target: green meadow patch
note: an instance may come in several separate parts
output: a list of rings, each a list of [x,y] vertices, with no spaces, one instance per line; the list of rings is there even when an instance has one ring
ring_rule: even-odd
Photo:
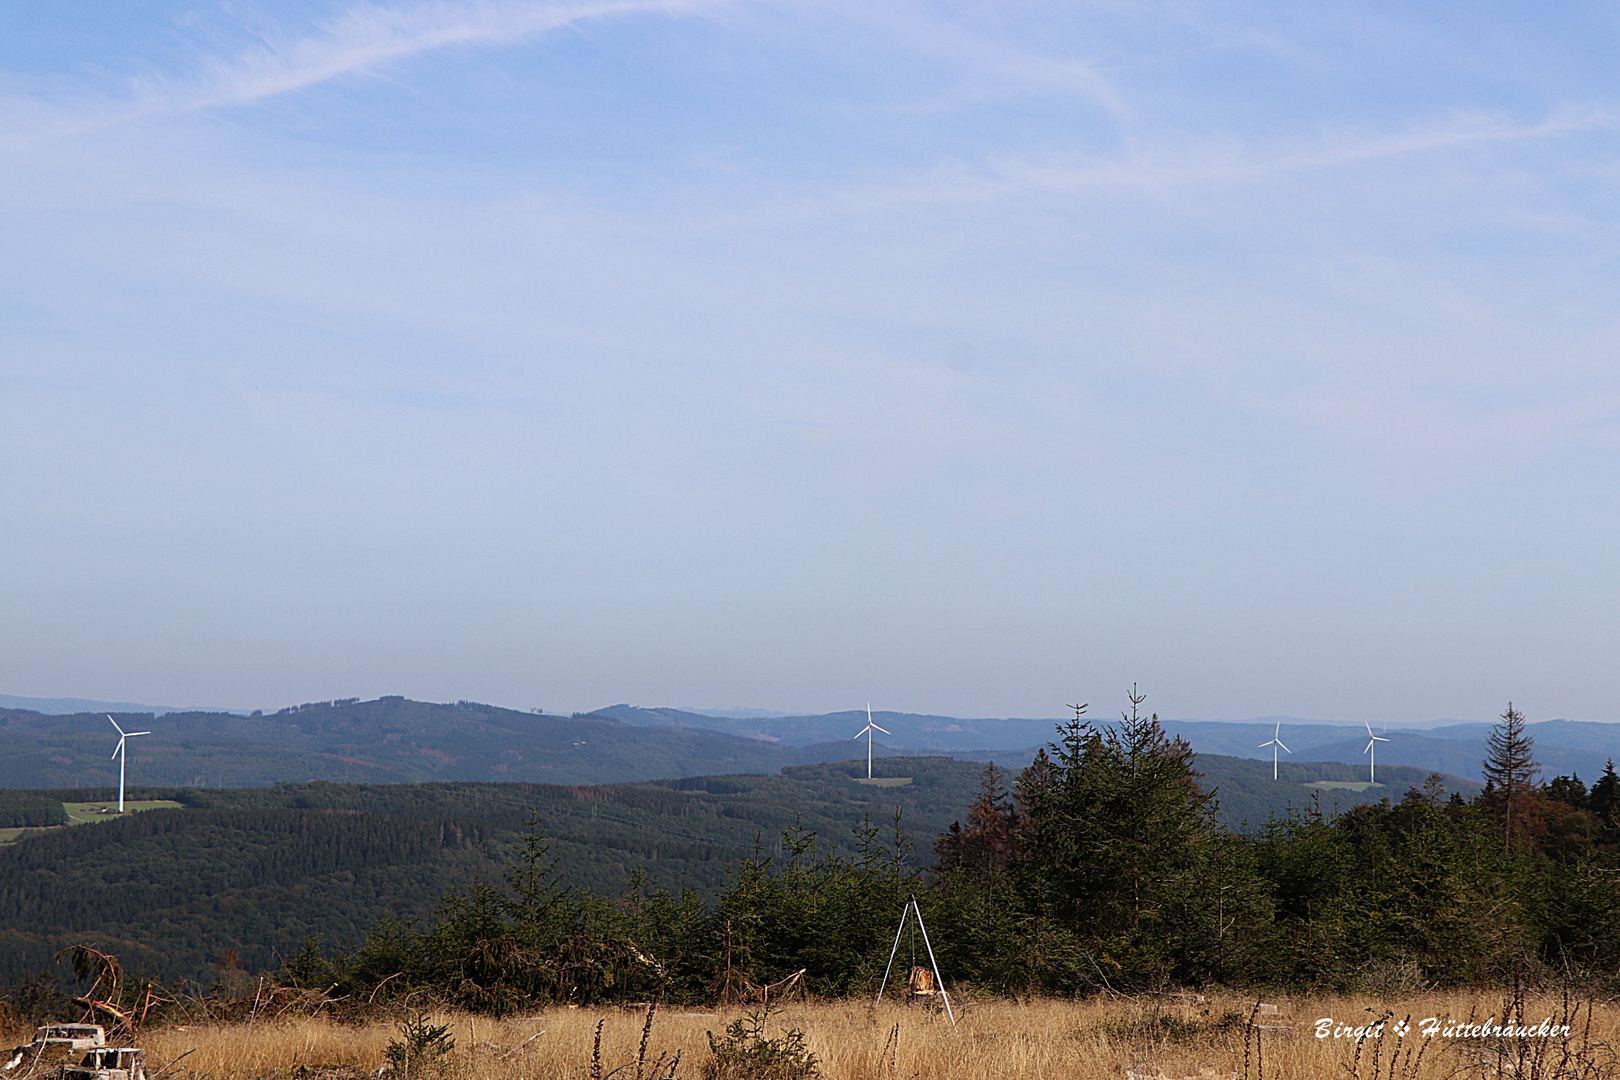
[[[82,824],[115,819],[119,816],[117,799],[87,802],[64,802],[63,806],[68,816],[70,824]],[[184,804],[171,800],[125,800],[125,814],[157,809],[184,809]]]

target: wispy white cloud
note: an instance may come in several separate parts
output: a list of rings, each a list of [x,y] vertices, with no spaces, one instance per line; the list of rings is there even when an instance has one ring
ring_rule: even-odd
[[[1481,145],[1531,142],[1620,127],[1620,112],[1609,106],[1595,106],[1580,110],[1564,110],[1529,123],[1484,114],[1459,114],[1389,132],[1348,131],[1332,133],[1308,142],[1278,139],[1263,147],[1209,137],[1185,142],[1166,132],[1159,139],[1141,141],[1119,156],[1064,161],[1009,157],[994,161],[976,186],[993,195],[1033,189],[1056,190],[1087,187],[1176,188],[1192,184],[1239,182],[1286,174],[1328,170]]]
[[[789,195],[720,208],[712,216],[688,215],[683,226],[705,232],[874,213],[910,206],[939,206],[1002,203],[1030,196],[1079,191],[1115,192],[1144,197],[1178,197],[1191,188],[1222,187],[1239,190],[1285,176],[1330,173],[1483,147],[1550,142],[1568,137],[1620,130],[1620,108],[1597,103],[1583,108],[1565,108],[1536,120],[1524,121],[1479,113],[1455,114],[1382,132],[1366,129],[1330,131],[1308,138],[1280,134],[1268,140],[1242,139],[1217,132],[1194,135],[1166,128],[1142,132],[1125,144],[1106,150],[1038,155],[1027,153],[950,157],[920,168],[898,171],[880,181],[828,186],[807,194]]]
[[[1125,95],[1107,72],[1104,65],[1083,55],[1070,55],[1074,46],[1068,42],[1053,55],[1007,37],[988,32],[960,19],[948,19],[935,12],[921,14],[896,5],[861,5],[845,9],[845,15],[854,23],[874,28],[919,54],[942,60],[992,85],[1020,94],[1052,94],[1081,98],[1117,118],[1127,117],[1133,112]]]
[[[792,0],[446,0],[393,4],[364,0],[311,23],[238,25],[237,30],[254,44],[233,49],[201,40],[194,18],[182,27],[193,42],[191,59],[121,81],[104,73],[99,86],[60,80],[31,92],[22,80],[0,95],[0,139],[14,145],[90,131],[137,120],[255,104],[354,76],[380,76],[413,59],[452,49],[498,48],[518,45],[565,28],[636,16],[718,17],[748,9],[774,9],[800,30],[819,22],[834,38],[854,26],[873,33],[892,49],[957,69],[965,80],[959,93],[988,96],[1031,95],[1072,97],[1121,120],[1133,111],[1126,97],[1100,64],[1079,54],[1046,51],[945,13],[907,8],[805,4]],[[933,103],[939,107],[953,98],[946,93]]]
[[[438,1],[404,6],[361,3],[278,47],[269,44],[233,57],[211,59],[200,78],[181,80],[148,80],[137,86],[138,97],[151,109],[180,111],[223,105],[240,105],[307,88],[350,75],[375,73],[397,62],[453,47],[510,45],[571,25],[614,16],[687,13],[705,6],[703,0],[592,0],[585,2],[454,3]]]
[[[686,16],[727,6],[729,0],[526,0],[516,2],[431,0],[404,6],[361,2],[311,27],[279,33],[261,28],[256,46],[229,55],[203,54],[192,71],[146,75],[130,80],[128,93],[117,98],[61,94],[26,97],[14,93],[0,103],[0,117],[13,145],[108,127],[132,120],[252,104],[347,77],[377,75],[405,61],[447,49],[514,45],[566,27],[599,20],[647,15]]]

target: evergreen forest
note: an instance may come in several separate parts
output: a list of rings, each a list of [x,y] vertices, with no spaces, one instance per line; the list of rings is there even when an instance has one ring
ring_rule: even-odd
[[[1396,796],[1342,810],[1303,804],[1247,830],[1230,827],[1186,743],[1170,737],[1133,695],[1131,709],[1111,724],[1093,724],[1081,708],[1029,766],[1014,773],[946,759],[894,759],[909,784],[864,786],[843,766],[797,766],[780,777],[714,777],[598,788],[528,785],[284,785],[273,789],[169,791],[186,809],[152,811],[101,824],[51,830],[0,850],[0,949],[13,982],[49,968],[56,951],[82,940],[120,955],[131,970],[198,985],[241,969],[273,972],[282,983],[379,1001],[419,992],[497,1015],[548,1003],[713,1000],[803,974],[804,986],[821,995],[870,994],[882,979],[903,905],[915,895],[948,985],[1001,996],[1222,985],[1339,989],[1490,984],[1536,971],[1606,985],[1620,980],[1620,780],[1611,764],[1590,787],[1574,775],[1542,778],[1522,718],[1510,705],[1489,744],[1485,786],[1466,795],[1434,774]]]

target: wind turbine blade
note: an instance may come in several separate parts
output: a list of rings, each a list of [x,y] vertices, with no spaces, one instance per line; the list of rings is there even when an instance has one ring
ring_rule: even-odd
[[[1286,747],[1286,745],[1281,743],[1280,740],[1276,740],[1277,745],[1284,751],[1291,753],[1290,749]]]
[[[851,738],[858,739],[864,735],[866,735],[868,730],[867,728],[864,728]]]
[[[1375,740],[1370,740],[1363,752],[1365,753],[1369,753],[1372,751]]]
[[[124,731],[109,714],[107,717],[109,721],[119,732],[121,736],[125,735]]]
[[[122,739],[121,739],[114,751],[109,760],[117,759],[120,753],[123,749],[124,743]]]
[[[153,732],[147,731],[140,731],[136,732],[127,733],[125,737],[134,737],[134,736],[151,734]]]
[[[887,728],[885,729],[880,726],[873,723],[871,726],[877,730],[886,734],[890,733]]]

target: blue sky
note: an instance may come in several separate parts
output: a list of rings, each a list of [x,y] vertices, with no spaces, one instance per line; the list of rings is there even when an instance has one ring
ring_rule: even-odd
[[[6,693],[258,707],[383,692],[571,711],[616,702],[822,710],[863,706],[972,715],[1054,715],[1078,698],[1112,710],[1134,680],[1166,716],[1411,720],[1493,717],[1511,696],[1532,718],[1619,719],[1620,357],[1620,100],[1613,5],[1291,3],[883,4],[768,2],[16,3],[0,8],[0,681]]]

